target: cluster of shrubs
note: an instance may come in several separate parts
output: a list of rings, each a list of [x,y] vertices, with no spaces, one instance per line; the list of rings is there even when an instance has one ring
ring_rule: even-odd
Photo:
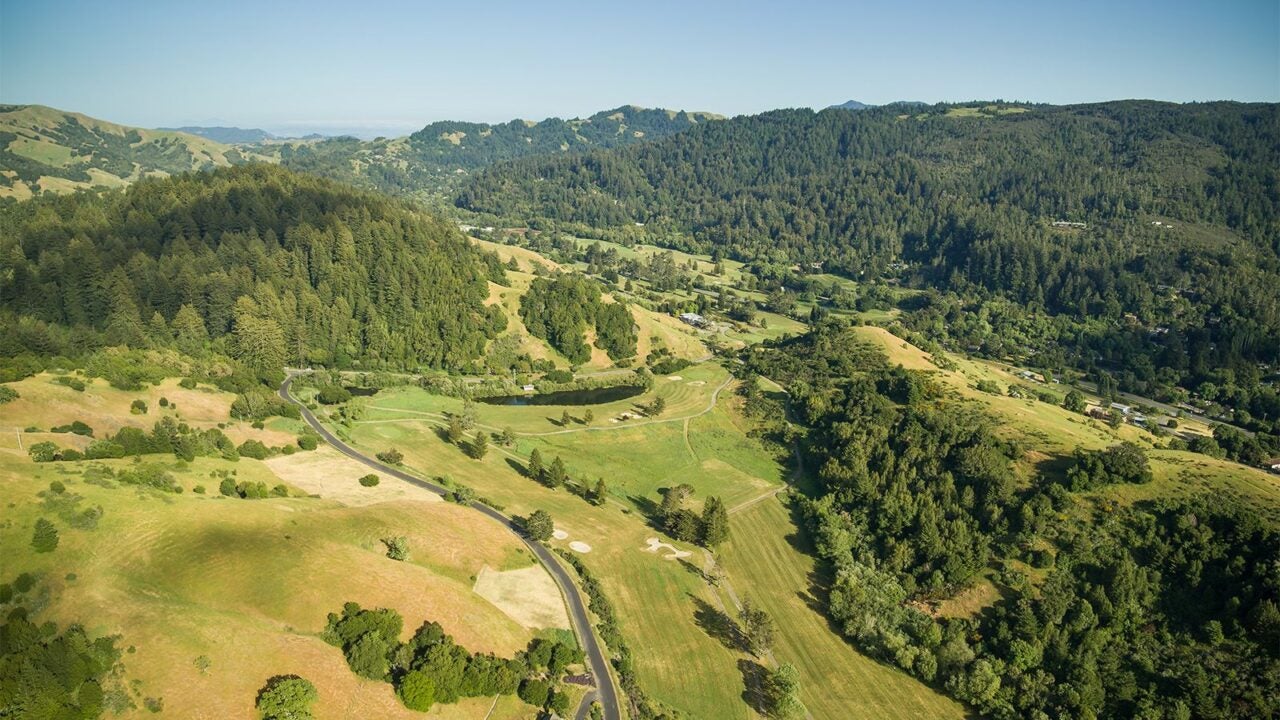
[[[68,375],[55,376],[53,383],[67,387],[78,392],[84,392],[87,386],[85,382],[79,378]]]
[[[357,603],[346,603],[341,614],[331,613],[323,637],[329,644],[341,648],[351,669],[361,677],[390,682],[406,707],[426,713],[435,703],[448,704],[465,697],[484,697],[515,694],[529,704],[563,715],[569,710],[569,696],[557,687],[568,666],[584,660],[580,649],[562,642],[534,639],[526,650],[509,659],[500,658],[492,654],[471,653],[456,644],[437,622],[425,622],[407,643],[400,643],[403,618],[393,609],[362,609]]]
[[[72,448],[61,448],[52,442],[46,441],[31,445],[28,451],[34,462],[72,461],[86,459],[108,459],[151,454],[172,454],[178,458],[189,462],[198,456],[221,457],[228,460],[237,460],[242,456],[260,460],[279,454],[290,455],[298,450],[293,446],[269,447],[254,438],[237,445],[219,428],[195,429],[166,415],[155,423],[150,433],[136,427],[123,427],[112,436],[92,441],[83,452]],[[52,432],[68,432],[93,438],[93,429],[82,422],[76,421],[68,425],[53,428]],[[298,439],[298,447],[313,450],[316,446],[315,435],[304,435]]]
[[[265,419],[272,416],[277,416],[294,419],[300,418],[300,411],[296,406],[261,386],[256,386],[238,395],[231,405],[230,413],[233,418],[256,421]]]
[[[220,479],[219,491],[222,496],[244,499],[263,499],[271,497],[288,497],[289,493],[287,486],[279,483],[270,489],[264,482],[246,481],[237,481],[235,470],[212,471],[211,478]]]
[[[6,386],[0,385],[0,404],[4,404],[10,402],[19,398],[20,396],[18,392],[12,388]]]
[[[1074,456],[1075,464],[1067,473],[1066,478],[1069,488],[1073,491],[1084,491],[1111,484],[1122,483],[1146,483],[1152,481],[1152,474],[1145,451],[1133,442],[1124,442],[1104,450],[1092,451],[1077,448]]]
[[[574,494],[595,505],[603,505],[606,501],[608,490],[604,480],[600,477],[594,485],[576,481],[570,477],[560,456],[555,456],[549,465],[544,465],[540,450],[534,449],[526,466],[525,473],[528,477],[552,489],[566,488]]]

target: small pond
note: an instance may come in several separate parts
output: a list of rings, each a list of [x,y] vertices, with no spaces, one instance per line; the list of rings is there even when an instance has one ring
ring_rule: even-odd
[[[538,394],[498,396],[479,398],[480,402],[493,405],[591,405],[615,402],[637,396],[644,392],[646,388],[639,386],[614,386],[602,388],[562,391]]]

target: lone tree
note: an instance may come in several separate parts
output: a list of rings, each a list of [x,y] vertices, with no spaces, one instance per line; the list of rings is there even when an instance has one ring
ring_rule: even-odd
[[[1084,396],[1078,390],[1073,388],[1066,395],[1063,402],[1063,407],[1070,411],[1080,413],[1084,412],[1086,408],[1086,402]]]
[[[553,488],[558,488],[564,485],[567,479],[567,471],[561,458],[556,456],[547,472],[544,475],[544,481],[547,486]]]
[[[660,416],[665,412],[666,406],[665,398],[657,397],[648,406],[648,413],[652,416]]]
[[[464,437],[464,425],[460,416],[456,415],[451,415],[447,431],[447,436],[450,443],[456,446],[460,445]]]
[[[774,641],[775,627],[772,619],[764,610],[757,607],[748,598],[744,598],[740,616],[743,633],[749,649],[754,655],[761,656],[772,648]]]
[[[594,412],[590,409],[586,409],[583,414],[582,419],[582,423],[587,425],[591,424],[594,420]]]
[[[315,687],[310,681],[295,675],[283,675],[270,678],[257,695],[256,706],[261,720],[308,720],[312,717],[311,706],[318,698],[318,693]]]
[[[527,465],[526,472],[529,477],[540,482],[544,471],[541,454],[538,449],[533,449],[530,455],[529,461]]]
[[[474,459],[479,460],[484,458],[488,451],[488,436],[482,429],[476,435],[470,446],[469,451],[470,456]]]
[[[606,501],[607,491],[607,487],[603,478],[599,478],[591,495],[591,500],[594,505],[604,505]]]
[[[721,544],[728,539],[729,529],[729,519],[726,508],[720,499],[714,496],[709,496],[705,502],[700,524],[700,542],[704,547],[713,548]]]
[[[501,444],[505,447],[510,447],[514,446],[517,438],[516,434],[510,427],[506,427],[502,432],[501,437]]]
[[[572,417],[567,409],[563,411],[560,423],[560,425],[566,427],[572,422]]]
[[[522,520],[522,526],[527,535],[535,540],[544,541],[551,539],[554,531],[554,523],[550,515],[546,512],[542,510],[536,510]]]
[[[388,558],[399,561],[407,560],[409,552],[407,539],[403,536],[393,536],[391,537],[382,538],[381,542],[386,546],[386,554]]]
[[[59,535],[55,526],[48,520],[44,518],[39,518],[35,524],[31,544],[35,551],[41,553],[50,552],[56,549],[59,543]]]

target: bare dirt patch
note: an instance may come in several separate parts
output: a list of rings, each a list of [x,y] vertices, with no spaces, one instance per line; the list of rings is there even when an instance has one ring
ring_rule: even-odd
[[[327,446],[323,446],[313,451],[271,458],[264,462],[281,480],[304,491],[341,502],[346,505],[359,506],[401,499],[441,501],[440,497],[430,492],[375,471]],[[373,487],[363,487],[357,480],[367,474],[379,475],[380,483]]]
[[[520,569],[498,572],[486,566],[482,568],[476,579],[473,591],[490,602],[523,627],[530,628],[569,628],[567,612],[561,595],[551,576],[540,566],[536,565]]]

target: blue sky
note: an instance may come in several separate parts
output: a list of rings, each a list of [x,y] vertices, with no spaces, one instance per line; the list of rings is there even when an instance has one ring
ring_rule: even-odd
[[[1064,103],[1138,97],[1180,101],[1219,99],[1280,101],[1280,4],[1277,0],[1147,1],[834,2],[780,1],[513,2],[263,1],[152,2],[85,0],[0,0],[0,102],[46,104],[132,125],[225,124],[281,130],[320,129],[402,132],[437,119],[498,120],[581,115],[627,103],[733,114],[796,106],[820,107],[852,98],[875,104],[903,99],[931,101],[1005,98]]]

